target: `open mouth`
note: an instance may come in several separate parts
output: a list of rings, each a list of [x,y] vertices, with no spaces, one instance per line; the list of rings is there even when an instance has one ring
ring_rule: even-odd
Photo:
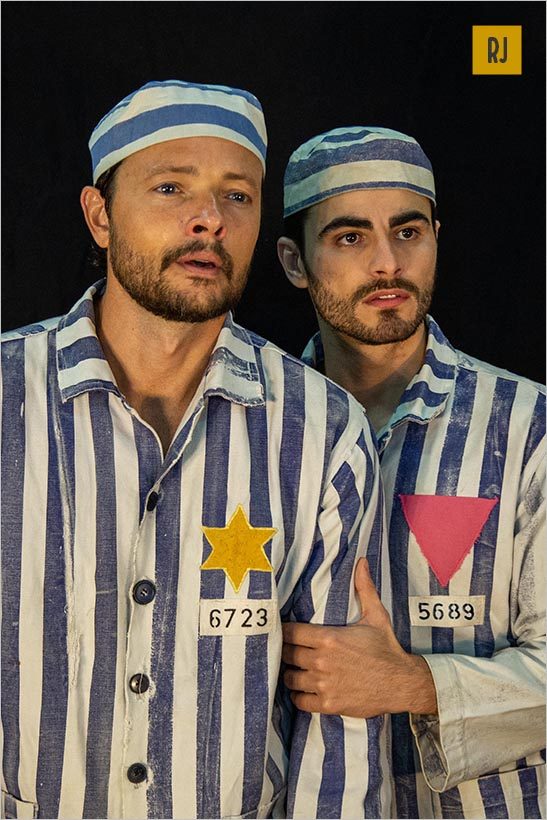
[[[201,254],[197,255],[191,255],[180,257],[176,260],[177,264],[184,268],[195,275],[211,277],[218,275],[222,269],[222,265],[220,261],[216,256],[209,254]]]

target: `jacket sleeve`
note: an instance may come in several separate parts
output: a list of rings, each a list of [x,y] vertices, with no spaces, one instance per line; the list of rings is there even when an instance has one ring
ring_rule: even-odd
[[[510,646],[495,652],[491,658],[462,655],[423,655],[433,674],[438,699],[438,716],[411,715],[411,725],[416,738],[424,775],[431,789],[440,792],[542,750],[545,745],[545,550],[545,462],[543,449],[534,454],[531,475],[519,497],[512,554],[510,606]]]
[[[364,431],[325,485],[311,556],[290,613],[291,620],[340,626],[359,618],[360,610],[355,594],[353,580],[355,565],[360,556],[367,556],[372,577],[390,606],[390,592],[385,535],[383,495],[376,449],[368,432]],[[379,717],[368,720],[295,711],[289,765],[287,816],[297,818],[327,818],[390,817],[391,786],[387,750],[389,726],[387,718]]]

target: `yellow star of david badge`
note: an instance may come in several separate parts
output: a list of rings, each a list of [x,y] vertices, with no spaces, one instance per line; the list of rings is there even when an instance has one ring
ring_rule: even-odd
[[[278,530],[274,528],[252,526],[248,520],[242,506],[238,505],[227,526],[223,527],[201,527],[213,551],[201,566],[203,570],[223,569],[234,589],[237,593],[249,570],[272,572],[273,568],[264,550],[264,546]]]

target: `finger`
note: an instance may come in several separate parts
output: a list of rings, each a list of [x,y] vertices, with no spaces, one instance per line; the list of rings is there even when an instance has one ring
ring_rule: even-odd
[[[326,627],[315,624],[307,624],[292,622],[282,623],[283,637],[285,643],[309,647],[313,648],[319,644],[321,633]]]
[[[311,669],[313,662],[313,655],[315,651],[306,647],[302,647],[292,644],[283,644],[282,653],[282,660],[286,663],[292,666],[298,667],[302,669]]]
[[[377,626],[384,625],[386,621],[387,613],[380,599],[376,588],[371,578],[369,569],[368,562],[365,558],[360,558],[357,565],[355,573],[355,587],[361,606],[361,616],[360,623],[370,625]]]
[[[299,692],[291,692],[290,695],[292,701],[297,708],[302,711],[316,713],[332,714],[332,712],[328,712],[321,706],[321,702],[318,696],[314,694]]]
[[[292,669],[288,669],[284,671],[283,679],[285,684],[289,690],[309,693],[315,693],[315,689],[312,675],[306,671]]]

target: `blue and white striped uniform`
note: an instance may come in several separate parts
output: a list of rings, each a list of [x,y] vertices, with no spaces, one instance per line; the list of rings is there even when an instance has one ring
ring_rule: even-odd
[[[544,680],[545,604],[545,496],[545,390],[532,382],[469,357],[452,348],[433,319],[428,317],[428,342],[424,364],[405,391],[389,423],[378,434],[388,520],[395,631],[405,650],[424,655],[434,676],[440,717],[392,715],[394,771],[398,818],[471,818],[494,817],[532,818],[545,816],[545,684]],[[478,498],[497,500],[459,568],[454,567],[448,585],[441,585],[413,531],[433,533],[442,522],[426,519],[431,499],[441,501],[460,496],[464,506]],[[323,353],[318,333],[306,348],[303,359],[321,369]],[[418,498],[424,514],[408,525],[403,500]],[[468,524],[462,520],[455,522],[455,541]],[[448,546],[438,543],[438,553]]]
[[[3,532],[2,710],[4,737],[3,790],[6,817],[122,818],[259,817],[389,817],[391,798],[388,721],[313,716],[294,710],[285,689],[278,685],[283,618],[339,624],[358,615],[352,579],[356,558],[365,552],[379,582],[384,535],[382,490],[374,439],[360,404],[333,383],[227,317],[201,383],[164,459],[158,435],[127,403],[117,388],[95,332],[92,287],[65,317],[5,335],[2,344],[3,381],[2,496]],[[214,552],[206,533],[231,526],[234,513],[254,537],[259,528],[276,530],[264,548],[261,568],[244,561],[247,542],[240,541],[226,560],[243,571],[243,583],[233,584],[226,569],[202,567]]]

